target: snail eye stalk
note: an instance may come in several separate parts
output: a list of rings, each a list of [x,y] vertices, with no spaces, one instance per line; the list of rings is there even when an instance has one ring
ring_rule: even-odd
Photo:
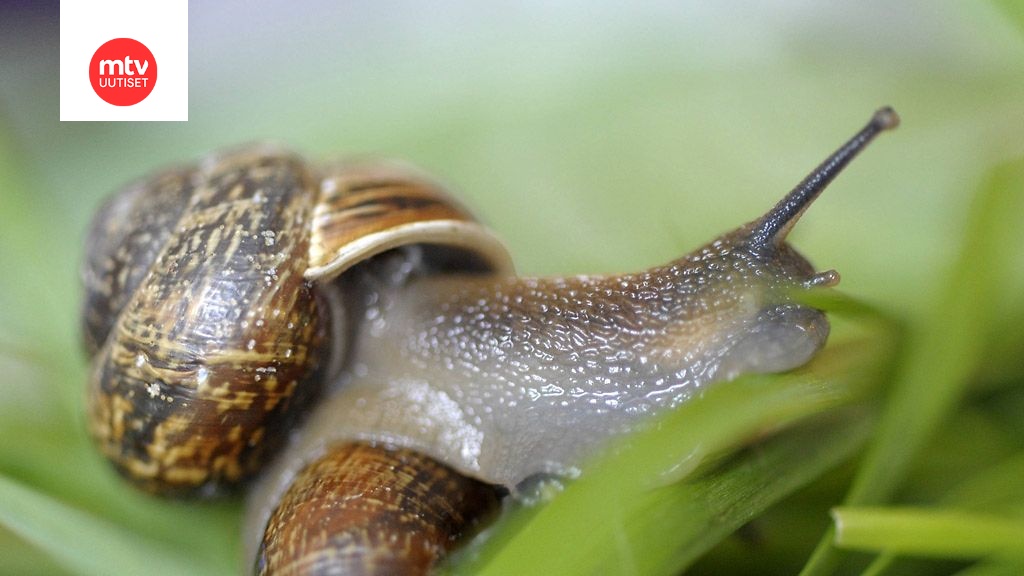
[[[859,153],[880,133],[898,127],[900,119],[896,112],[890,107],[883,107],[875,112],[870,121],[856,134],[840,147],[806,177],[771,210],[757,221],[750,235],[751,244],[768,248],[781,244],[793,226],[807,208]]]

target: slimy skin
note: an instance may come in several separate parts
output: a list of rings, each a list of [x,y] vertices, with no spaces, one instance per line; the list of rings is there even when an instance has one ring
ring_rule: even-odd
[[[807,262],[785,244],[767,261],[735,241],[743,229],[666,266],[624,276],[552,278],[507,278],[434,275],[382,290],[355,290],[369,295],[349,366],[345,369],[337,393],[317,408],[287,457],[302,461],[331,442],[346,440],[376,441],[419,450],[470,476],[511,488],[535,473],[573,474],[579,461],[612,436],[631,431],[644,416],[681,403],[712,381],[730,379],[744,372],[780,372],[806,363],[825,342],[829,326],[822,312],[793,303],[787,291],[811,278],[815,272]],[[381,281],[363,278],[362,285]]]
[[[412,449],[449,466],[462,475],[511,489],[537,473],[574,475],[582,461],[613,437],[627,433],[652,414],[679,405],[710,384],[746,373],[786,371],[806,363],[825,343],[830,328],[823,313],[793,300],[793,289],[832,286],[840,279],[835,271],[818,272],[784,240],[796,221],[835,176],[879,133],[899,124],[894,111],[883,107],[860,132],[842,146],[765,215],[664,266],[629,275],[550,278],[471,277],[448,274],[423,275],[386,261],[353,270],[339,282],[354,318],[348,358],[329,398],[322,402],[252,493],[245,542],[251,551],[262,538],[265,525],[295,478],[339,446],[353,441]]]

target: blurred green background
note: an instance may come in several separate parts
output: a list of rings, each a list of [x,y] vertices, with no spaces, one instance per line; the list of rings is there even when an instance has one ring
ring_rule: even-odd
[[[58,123],[58,6],[17,1],[0,6],[0,478],[15,482],[0,494],[9,498],[25,487],[48,499],[36,509],[56,512],[52,528],[27,532],[8,516],[0,530],[0,573],[53,573],[58,565],[26,541],[74,536],[83,525],[131,531],[166,552],[197,544],[196,562],[226,574],[234,571],[235,504],[182,507],[127,493],[84,440],[81,403],[86,367],[77,336],[78,267],[87,223],[100,199],[130,179],[223,146],[264,139],[283,142],[316,159],[356,153],[406,158],[449,182],[507,242],[523,274],[592,273],[633,270],[664,262],[766,210],[884,103],[902,114],[900,130],[880,138],[823,196],[797,228],[791,240],[820,268],[838,268],[844,292],[880,306],[910,324],[927,315],[963,236],[973,193],[992,166],[1024,155],[1024,12],[1015,2],[902,1],[830,2],[496,2],[283,2],[230,0],[189,5],[189,121],[185,123]],[[987,334],[998,334],[1024,323],[1024,256],[1018,235],[1003,247],[1009,280],[999,286],[1000,315]],[[1016,327],[995,363],[1017,376],[1023,361]],[[84,523],[62,526],[63,506],[88,515]],[[96,561],[130,562],[99,547]],[[59,560],[61,568],[90,573],[90,568]]]

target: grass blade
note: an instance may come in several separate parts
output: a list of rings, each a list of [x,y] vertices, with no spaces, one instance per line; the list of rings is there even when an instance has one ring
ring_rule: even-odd
[[[974,475],[951,491],[941,502],[966,511],[1004,512],[1024,502],[1024,483],[1020,482],[1024,476],[1024,452],[1014,455]],[[894,551],[885,551],[874,560],[863,573],[864,576],[879,576],[883,574],[894,572],[893,568],[898,558]]]
[[[1000,560],[983,561],[961,571],[956,573],[956,576],[1018,576],[1024,573],[1024,560],[998,559]]]
[[[49,554],[59,564],[71,572],[86,575],[107,576],[147,574],[151,575],[218,574],[217,568],[196,561],[190,556],[142,538],[126,527],[117,526],[87,514],[0,475],[0,524]]]
[[[1005,240],[1016,226],[1017,215],[1022,213],[1020,189],[1024,189],[1024,160],[994,168],[978,191],[959,256],[941,285],[942,289],[926,321],[911,332],[909,344],[873,445],[859,470],[846,500],[847,505],[862,505],[885,501],[904,477],[915,456],[955,405],[982,355],[985,329],[995,314],[995,295],[1009,269],[1012,253]],[[831,530],[825,534],[801,575],[816,576],[830,573],[843,559],[832,546],[833,534]]]
[[[999,517],[956,510],[934,510],[907,508],[838,507],[832,513],[835,525],[835,542],[838,547],[857,550],[888,551],[900,554],[947,558],[971,558],[1003,554],[1024,554],[1020,544],[1024,542],[1024,522]]]

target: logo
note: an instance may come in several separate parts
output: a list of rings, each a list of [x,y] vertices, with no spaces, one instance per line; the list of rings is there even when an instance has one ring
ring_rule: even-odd
[[[60,2],[60,121],[187,121],[189,89],[188,76],[188,2],[181,0],[147,0],[143,2],[127,2],[123,0],[68,0]]]
[[[107,103],[117,106],[131,106],[140,102],[150,95],[157,81],[157,63],[152,53],[142,42],[129,38],[116,38],[101,45],[93,54],[89,67],[89,76],[94,92]]]

